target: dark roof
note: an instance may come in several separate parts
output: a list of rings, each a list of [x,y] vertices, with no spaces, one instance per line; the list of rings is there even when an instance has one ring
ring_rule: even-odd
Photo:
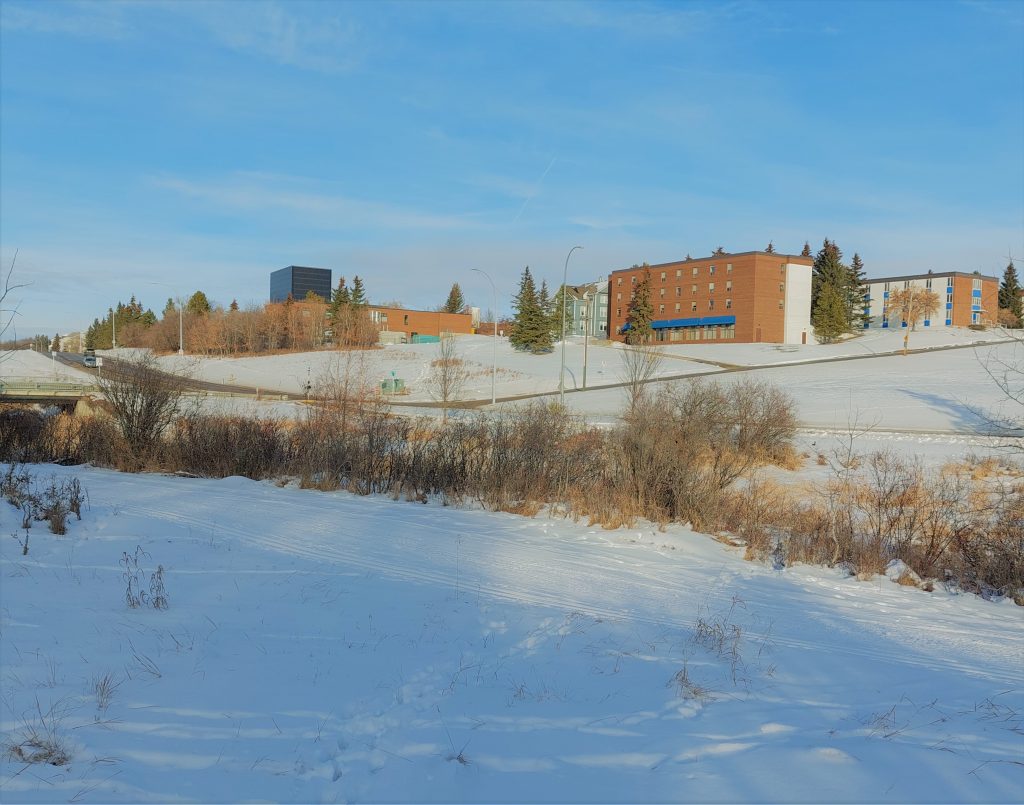
[[[893,282],[919,279],[938,278],[953,276],[969,278],[978,278],[998,282],[998,277],[987,275],[983,275],[977,272],[945,271],[939,271],[937,272],[928,272],[916,274],[876,278],[869,278],[865,281],[870,284],[884,282]]]
[[[743,257],[753,255],[761,255],[774,258],[784,258],[788,260],[796,260],[813,262],[813,257],[798,255],[786,254],[779,252],[766,252],[762,250],[755,250],[736,253],[726,253],[686,259],[681,259],[667,262],[647,265],[651,270],[688,263],[696,263],[723,260],[734,257]],[[610,273],[618,273],[638,270],[644,266],[632,266],[624,269],[615,269]]]

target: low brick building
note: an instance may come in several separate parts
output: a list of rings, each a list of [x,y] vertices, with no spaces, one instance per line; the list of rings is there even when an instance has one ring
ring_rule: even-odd
[[[685,260],[648,266],[651,273],[651,298],[655,339],[662,342],[698,341],[806,344],[814,337],[810,321],[812,257],[752,251]],[[609,280],[609,334],[613,339],[623,340],[629,305],[637,284],[642,280],[644,267],[634,267],[613,272]]]
[[[939,297],[939,308],[935,315],[921,322],[921,326],[930,328],[947,326],[965,327],[971,325],[995,325],[998,319],[998,298],[999,278],[973,273],[950,271],[888,277],[869,280],[865,303],[866,310],[871,317],[865,328],[898,328],[904,323],[892,320],[887,302],[891,291],[913,287],[931,291]]]
[[[469,334],[474,332],[473,322],[474,316],[470,313],[450,313],[434,311],[425,311],[370,305],[368,308],[371,321],[378,332],[401,333],[404,341],[411,342],[415,336],[439,336],[444,332],[459,334]]]

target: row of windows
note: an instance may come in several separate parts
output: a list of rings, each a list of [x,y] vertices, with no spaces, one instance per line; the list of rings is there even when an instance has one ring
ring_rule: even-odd
[[[710,282],[707,289],[709,294],[713,294],[717,288],[715,282]],[[730,293],[733,289],[733,284],[731,280],[727,280],[725,284],[725,290]],[[682,297],[683,290],[681,286],[675,286],[675,297]],[[697,296],[698,292],[698,284],[691,284],[691,295]],[[779,293],[785,293],[785,282],[779,282]],[[666,294],[666,289],[662,288],[659,291],[659,298],[665,298]],[[616,301],[622,301],[623,294],[619,291],[616,295]],[[635,297],[635,290],[630,293],[630,301]]]
[[[724,309],[728,310],[732,310],[732,300],[727,297],[724,301]],[[693,300],[690,304],[690,312],[698,312],[698,302]],[[708,300],[707,310],[711,311],[715,310],[715,300]],[[658,309],[658,314],[664,314],[666,311],[666,304],[659,304]],[[678,313],[682,312],[681,303],[676,302],[674,306],[674,312]],[[622,313],[622,307],[616,307],[616,317],[621,319]],[[784,310],[784,300],[780,299],[778,302],[778,309]]]
[[[666,282],[668,279],[669,272],[661,270],[659,278],[661,282]],[[694,266],[691,270],[691,277],[697,277],[700,275],[700,266]],[[717,267],[713,264],[708,266],[708,275],[713,277],[716,273]],[[676,269],[674,275],[676,279],[680,279],[684,274],[684,269]],[[727,274],[733,273],[733,264],[729,263],[725,265],[725,270]],[[636,285],[638,280],[636,275],[631,275],[630,279],[631,285]],[[622,286],[624,278],[620,275],[615,283],[619,286]],[[780,272],[784,274],[785,270],[785,262],[780,265]]]
[[[707,325],[701,326],[678,328],[663,328],[655,331],[655,340],[662,342],[668,341],[673,342],[686,340],[691,341],[731,339],[735,339],[735,325],[725,325],[719,326]]]

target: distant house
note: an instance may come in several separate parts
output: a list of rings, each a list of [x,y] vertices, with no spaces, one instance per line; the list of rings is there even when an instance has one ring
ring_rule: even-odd
[[[904,322],[892,322],[887,301],[892,291],[914,287],[931,291],[939,297],[939,308],[933,317],[923,320],[922,326],[930,328],[951,326],[964,327],[971,325],[991,325],[997,322],[999,281],[996,277],[964,272],[949,271],[888,277],[869,280],[865,297],[865,311],[871,316],[864,328],[884,328],[906,326]]]
[[[581,336],[587,334],[592,337],[604,339],[608,337],[608,306],[609,290],[607,280],[578,286],[567,286],[566,310],[568,334]],[[561,311],[555,311],[556,320]]]
[[[331,269],[300,266],[288,266],[270,273],[270,302],[284,302],[290,295],[293,300],[300,301],[306,298],[307,294],[311,291],[326,301],[330,301],[332,294],[332,282]]]
[[[437,311],[424,311],[401,308],[369,305],[368,309],[371,322],[381,335],[381,342],[395,342],[406,343],[413,342],[422,337],[435,338],[446,332],[457,334],[470,334],[474,332],[474,313],[449,313]]]

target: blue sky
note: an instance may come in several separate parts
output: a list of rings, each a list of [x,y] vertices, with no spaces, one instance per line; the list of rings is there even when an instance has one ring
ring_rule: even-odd
[[[587,281],[633,263],[763,248],[771,240],[785,252],[832,237],[848,255],[859,251],[870,275],[952,269],[1001,274],[1009,250],[1024,263],[1024,2],[876,3],[378,3],[4,2],[0,12],[0,253],[5,272],[17,248],[16,279],[33,283],[19,292],[18,334],[74,330],[133,293],[159,312],[167,296],[202,290],[222,304],[266,300],[270,271],[289,264],[317,265],[364,277],[371,299],[432,308],[458,280],[471,303],[491,307],[491,288],[472,268],[492,273],[504,311],[524,265],[556,285],[571,246],[570,281]]]

